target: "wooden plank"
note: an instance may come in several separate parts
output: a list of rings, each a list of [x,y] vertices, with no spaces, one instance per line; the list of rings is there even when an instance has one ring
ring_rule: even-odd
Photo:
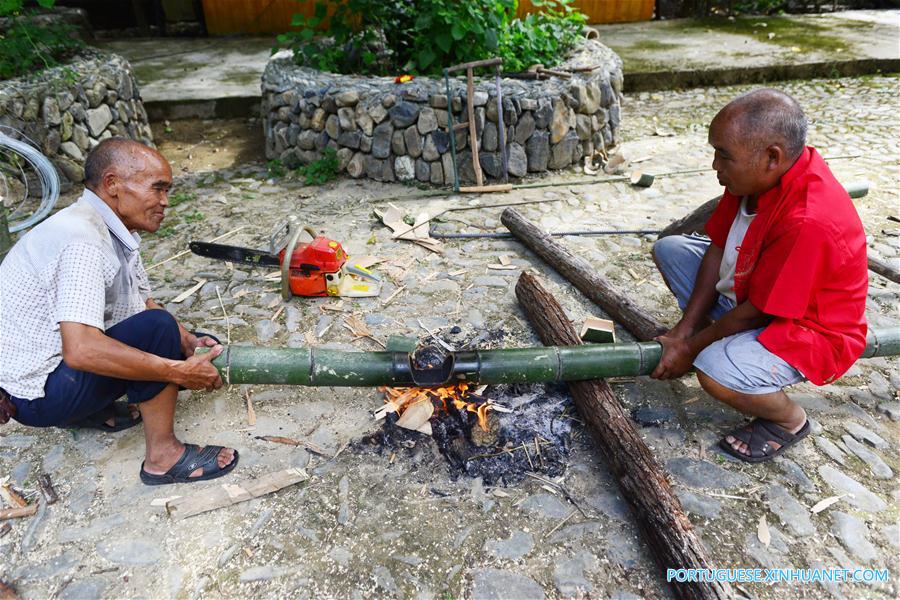
[[[246,480],[236,484],[232,483],[225,483],[201,490],[193,494],[172,499],[165,504],[167,512],[173,519],[178,520],[206,512],[222,508],[268,494],[309,479],[307,473],[301,469],[292,468],[281,471],[270,473],[257,478]]]
[[[19,507],[0,510],[0,520],[29,517],[34,515],[38,509],[37,503],[23,507]]]
[[[503,59],[498,57],[496,58],[486,59],[464,63],[457,64],[447,68],[448,71],[451,72],[463,70],[470,71],[475,68],[493,66],[502,64]]]
[[[513,184],[496,184],[494,185],[466,186],[460,187],[459,191],[462,193],[479,193],[502,192],[510,192],[513,188]]]
[[[578,411],[630,507],[636,523],[662,573],[671,568],[710,569],[715,566],[695,531],[669,481],[666,473],[636,430],[630,418],[606,382],[602,379],[567,383]],[[524,272],[519,278],[515,291],[520,305],[544,344],[550,346],[574,346],[582,343],[559,303],[533,276]],[[672,581],[671,588],[677,598],[704,599],[731,598],[731,591],[727,583],[713,582],[680,582]]]
[[[483,175],[480,163],[478,148],[478,142],[473,102],[474,98],[474,84],[472,67],[467,69],[467,102],[466,100],[469,128],[469,145],[470,145],[477,187],[483,186]]]

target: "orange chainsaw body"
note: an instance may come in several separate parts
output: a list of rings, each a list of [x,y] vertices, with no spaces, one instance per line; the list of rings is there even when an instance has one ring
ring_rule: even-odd
[[[323,236],[318,236],[308,243],[298,243],[292,254],[289,269],[289,284],[292,295],[309,297],[322,296],[328,296],[328,283],[337,278],[342,267],[347,260],[347,256],[340,243]],[[279,252],[279,261],[283,263],[285,250]]]

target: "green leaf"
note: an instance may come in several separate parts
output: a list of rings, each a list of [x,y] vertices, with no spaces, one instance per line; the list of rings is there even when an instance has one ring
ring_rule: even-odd
[[[466,31],[463,26],[459,21],[455,21],[453,25],[451,30],[451,34],[454,40],[458,41],[463,39],[466,35]]]
[[[430,48],[426,47],[419,52],[417,58],[418,65],[420,69],[424,70],[428,68],[434,61],[436,57],[434,51]]]
[[[37,4],[43,8],[47,9],[51,9],[54,5],[56,0],[37,0]]]
[[[440,49],[445,53],[449,53],[452,46],[452,40],[451,35],[446,32],[444,32],[435,37],[435,42]]]

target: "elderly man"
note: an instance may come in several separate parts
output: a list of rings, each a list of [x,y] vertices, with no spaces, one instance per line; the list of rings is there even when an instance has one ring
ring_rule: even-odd
[[[139,478],[149,485],[205,480],[223,476],[239,462],[236,450],[215,446],[200,447],[178,441],[172,428],[178,388],[214,390],[223,384],[210,360],[222,351],[216,340],[191,334],[149,296],[149,284],[140,256],[138,231],[157,232],[163,219],[173,175],[166,159],[154,150],[136,142],[113,137],[100,143],[88,156],[85,165],[85,190],[79,200],[34,228],[17,241],[0,268],[0,423],[12,417],[24,425],[39,427],[88,426],[115,432],[143,421],[147,448]],[[199,345],[212,347],[208,354],[193,356]],[[114,402],[125,394],[128,405]]]
[[[719,444],[728,453],[746,462],[763,462],[780,454],[809,434],[809,426],[804,409],[786,395],[783,388],[806,379],[820,386],[839,378],[861,354],[866,344],[865,306],[868,280],[865,236],[861,221],[849,197],[815,149],[805,146],[807,120],[796,101],[782,92],[763,88],[735,99],[717,114],[709,128],[709,142],[714,149],[713,168],[726,192],[705,228],[709,237],[673,236],[660,239],[654,246],[654,257],[665,281],[677,299],[684,315],[675,327],[659,339],[663,346],[662,360],[651,376],[661,379],[675,378],[695,366],[700,384],[712,397],[756,419],[727,435]]]

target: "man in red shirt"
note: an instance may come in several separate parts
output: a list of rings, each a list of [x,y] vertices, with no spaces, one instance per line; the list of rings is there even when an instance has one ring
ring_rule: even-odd
[[[761,462],[773,458],[806,436],[810,428],[804,410],[787,396],[782,388],[806,379],[817,385],[829,384],[843,374],[861,354],[866,344],[865,306],[868,280],[865,232],[851,200],[814,148],[805,146],[807,121],[797,101],[778,90],[761,89],[736,98],[718,113],[709,127],[709,142],[714,148],[713,168],[726,191],[706,226],[707,237],[673,236],[660,239],[654,246],[654,257],[667,284],[678,299],[684,315],[677,325],[658,339],[663,345],[663,356],[652,376],[661,379],[676,378],[695,366],[700,384],[711,396],[756,419],[728,434],[720,443],[723,450],[744,461]]]

